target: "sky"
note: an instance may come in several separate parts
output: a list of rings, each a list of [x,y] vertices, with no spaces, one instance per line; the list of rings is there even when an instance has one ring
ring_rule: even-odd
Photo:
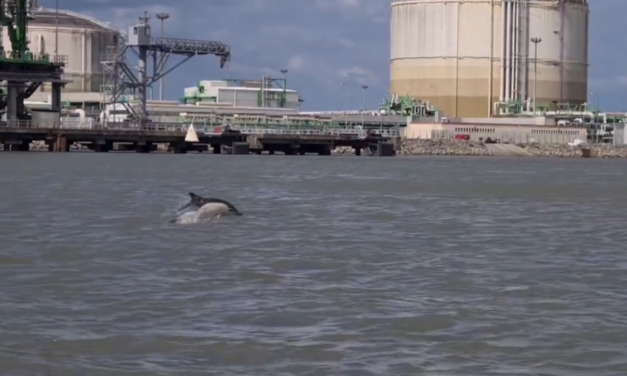
[[[363,108],[363,85],[367,85],[366,100],[368,108],[374,108],[389,93],[389,38],[390,0],[134,0],[39,0],[39,5],[52,9],[58,1],[60,9],[66,9],[87,14],[125,29],[137,22],[137,17],[147,11],[150,16],[163,11],[171,16],[164,24],[164,32],[167,37],[222,41],[231,46],[233,57],[227,69],[219,69],[219,59],[213,56],[194,57],[165,78],[165,98],[174,100],[182,96],[184,87],[194,86],[199,80],[230,78],[259,79],[263,74],[281,77],[280,69],[287,69],[288,87],[298,90],[304,100],[303,110],[342,110],[347,107],[355,109]],[[627,38],[624,38],[624,16],[627,12],[627,0],[590,0],[589,92],[595,93],[590,100],[597,101],[596,93],[603,110],[610,111],[627,110]],[[153,35],[160,30],[160,22],[153,17]],[[176,61],[180,57],[172,57],[170,61]]]

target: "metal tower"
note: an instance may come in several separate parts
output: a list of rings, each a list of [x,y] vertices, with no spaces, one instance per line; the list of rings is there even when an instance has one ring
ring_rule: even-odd
[[[33,18],[33,14],[38,8],[37,0],[0,0],[0,16],[1,28],[6,27],[11,49],[7,51],[5,41],[1,40],[1,29],[0,33],[0,81],[2,85],[0,92],[0,113],[6,113],[6,121],[26,120],[30,117],[24,105],[24,100],[30,97],[43,82],[52,82],[52,109],[60,112],[60,94],[62,86],[66,83],[61,77],[66,57],[56,56],[51,56],[47,54],[37,55],[29,51],[29,42],[27,37],[28,21]]]
[[[222,42],[179,39],[159,37],[152,37],[148,15],[146,11],[143,17],[139,17],[139,23],[129,28],[128,34],[120,46],[111,48],[108,54],[102,57],[102,63],[108,79],[101,90],[103,97],[103,103],[122,103],[134,120],[139,121],[147,120],[146,99],[147,88],[152,86],[156,82],[194,56],[203,55],[215,55],[220,57],[220,67],[223,68],[230,59],[230,47]],[[130,49],[138,58],[138,73],[136,77],[129,65],[126,55]],[[165,66],[168,58],[173,54],[183,56],[183,60],[166,70]],[[152,71],[149,76],[148,63],[152,59]]]

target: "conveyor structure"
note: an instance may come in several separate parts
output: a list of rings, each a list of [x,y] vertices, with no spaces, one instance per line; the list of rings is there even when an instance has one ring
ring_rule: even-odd
[[[139,18],[138,24],[129,28],[126,38],[122,38],[120,46],[113,48],[103,57],[102,62],[109,76],[108,83],[103,86],[103,94],[107,103],[122,103],[129,113],[131,119],[143,121],[149,120],[146,108],[146,89],[194,56],[205,55],[214,55],[220,57],[220,67],[224,68],[231,58],[230,46],[218,41],[208,41],[171,38],[156,38],[151,36],[151,28],[147,11],[144,16]],[[138,72],[135,76],[126,56],[129,51],[136,55],[138,60]],[[166,63],[171,55],[177,55],[185,57],[180,62],[167,68]],[[152,71],[150,77],[148,71],[148,60],[152,60]]]

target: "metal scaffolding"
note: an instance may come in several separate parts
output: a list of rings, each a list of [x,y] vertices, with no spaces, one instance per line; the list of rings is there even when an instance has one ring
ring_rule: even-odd
[[[38,6],[37,0],[0,0],[0,114],[6,114],[6,121],[29,120],[31,115],[27,110],[24,103],[43,83],[52,83],[52,102],[51,106],[54,111],[60,111],[60,90],[67,81],[62,78],[63,70],[67,57],[58,55],[40,54],[34,54],[29,49],[29,41],[27,35],[29,21],[33,19]],[[9,43],[1,38],[5,27]]]
[[[129,33],[120,40],[120,45],[113,47],[102,57],[101,62],[103,66],[104,83],[101,89],[102,104],[119,103],[123,105],[132,119],[142,121],[147,119],[146,102],[147,89],[166,75],[193,57],[201,55],[214,55],[220,57],[220,68],[224,68],[230,59],[231,55],[229,46],[221,42],[167,38],[151,38],[151,30],[147,11],[144,16],[139,18],[139,24],[129,28]],[[127,55],[129,51],[138,58],[138,73],[136,76],[128,62]],[[171,55],[184,56],[183,60],[171,66],[166,69],[166,63]],[[150,77],[148,73],[148,61],[152,61],[152,69]]]

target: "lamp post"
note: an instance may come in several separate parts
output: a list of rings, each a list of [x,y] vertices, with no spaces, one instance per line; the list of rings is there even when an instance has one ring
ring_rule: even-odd
[[[345,101],[344,118],[345,122],[344,126],[347,127],[348,125],[347,117],[348,113],[348,93],[346,85],[346,83],[342,81],[341,83],[340,81],[340,86],[342,86],[342,89],[344,93]]]
[[[558,36],[560,44],[560,56],[559,60],[560,76],[560,103],[561,105],[564,101],[564,83],[563,85],[564,77],[564,39],[562,31],[554,31],[554,34]],[[562,30],[563,28],[563,18],[562,20]]]
[[[365,127],[365,120],[366,102],[366,94],[368,87],[368,85],[362,85],[361,87],[363,90],[363,97],[362,116],[362,129],[366,128]]]
[[[537,52],[539,43],[542,42],[542,39],[538,37],[534,37],[530,39],[533,44],[534,42],[534,84],[533,111],[534,115],[536,114],[537,106],[537,82],[538,72],[537,68],[538,56]]]
[[[599,143],[599,132],[601,127],[600,118],[600,97],[599,93],[592,92],[591,91],[590,96],[596,96],[596,115],[594,120],[595,136],[595,143]]]
[[[280,72],[282,74],[283,78],[283,98],[282,102],[281,107],[285,107],[285,105],[287,102],[287,94],[286,92],[287,88],[287,84],[286,75],[288,72],[288,70],[286,69],[281,69]]]
[[[160,37],[163,38],[164,36],[164,21],[168,19],[171,16],[167,13],[157,13],[156,16],[160,21],[161,25],[160,33]],[[164,93],[164,77],[160,78],[159,99],[163,101]],[[162,71],[165,70],[166,65],[166,61],[163,61],[163,66],[164,64]]]

